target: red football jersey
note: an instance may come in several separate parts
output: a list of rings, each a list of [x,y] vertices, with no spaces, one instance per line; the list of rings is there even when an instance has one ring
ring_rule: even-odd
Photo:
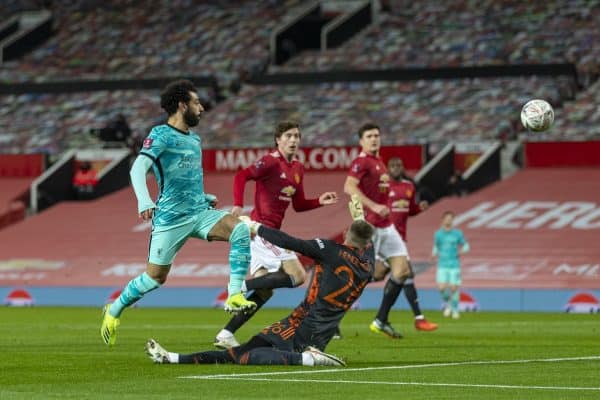
[[[411,181],[403,179],[399,181],[392,180],[390,182],[389,200],[388,205],[391,211],[390,215],[390,219],[405,242],[406,241],[407,223],[408,217],[417,214],[421,211],[415,200],[415,194],[416,190],[414,185]]]
[[[234,177],[234,205],[242,207],[243,203],[245,183],[249,180],[256,181],[254,208],[251,214],[251,219],[276,229],[280,228],[287,208],[291,202],[296,211],[305,211],[319,207],[319,199],[306,199],[303,186],[304,167],[300,161],[294,158],[290,163],[278,150],[262,157],[251,166],[239,171]]]
[[[376,203],[386,205],[388,204],[390,178],[386,166],[379,156],[375,156],[362,152],[353,161],[348,175],[353,177],[359,180],[358,188],[362,191],[364,195]],[[386,227],[392,224],[389,218],[380,216],[365,206],[365,219],[370,223],[376,227]]]

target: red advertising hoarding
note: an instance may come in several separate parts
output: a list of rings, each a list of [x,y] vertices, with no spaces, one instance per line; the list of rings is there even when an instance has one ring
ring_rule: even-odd
[[[359,147],[320,147],[304,148],[299,151],[299,158],[304,164],[307,171],[347,171],[352,161],[360,152]],[[241,168],[249,166],[265,154],[275,150],[272,148],[264,148],[260,149],[235,149],[203,150],[203,166],[206,172],[234,172]],[[406,146],[386,146],[381,148],[381,155],[384,161],[393,156],[402,157],[406,170],[419,170],[424,163],[424,151],[422,145],[408,145]]]
[[[0,177],[38,177],[44,170],[45,162],[43,154],[0,154]]]
[[[600,141],[587,141],[585,142],[527,142],[525,145],[525,157],[526,167],[572,167],[595,166],[600,166]]]

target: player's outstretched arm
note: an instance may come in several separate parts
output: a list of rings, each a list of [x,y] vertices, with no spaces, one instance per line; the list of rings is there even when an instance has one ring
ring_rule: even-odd
[[[257,234],[265,239],[269,242],[283,248],[298,252],[309,257],[316,259],[322,259],[322,254],[323,246],[319,246],[319,239],[308,240],[304,240],[293,237],[284,232],[261,225],[257,229]]]
[[[292,205],[295,211],[298,212],[308,211],[322,206],[321,199],[319,198],[307,199],[305,195],[304,189],[302,183],[292,198]]]
[[[130,174],[132,184],[138,203],[138,214],[145,220],[152,218],[153,211],[156,207],[156,205],[152,200],[149,193],[146,182],[146,175],[153,162],[151,158],[141,153],[136,159],[131,167]]]

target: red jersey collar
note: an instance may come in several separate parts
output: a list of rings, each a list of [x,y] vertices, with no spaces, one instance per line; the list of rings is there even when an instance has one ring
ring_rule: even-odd
[[[359,154],[359,156],[369,157],[374,158],[378,160],[382,159],[381,158],[380,155],[373,155],[369,153],[367,153],[363,151],[362,150]]]
[[[299,159],[297,155],[294,155],[290,161],[288,161],[286,157],[282,154],[278,148],[276,148],[274,153],[271,154],[273,154],[277,157],[281,157],[286,163],[290,164],[294,161],[299,161]]]

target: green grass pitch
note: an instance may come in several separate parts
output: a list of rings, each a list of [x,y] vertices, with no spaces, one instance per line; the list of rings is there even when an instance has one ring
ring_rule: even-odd
[[[600,315],[580,315],[525,313],[466,313],[457,321],[442,318],[439,312],[428,312],[429,318],[441,324],[437,332],[416,332],[412,326],[412,317],[405,311],[393,311],[390,321],[405,334],[405,339],[393,340],[369,332],[368,325],[374,315],[374,311],[351,311],[342,322],[343,339],[332,341],[327,350],[344,358],[349,366],[345,368],[267,367],[227,365],[153,365],[143,351],[145,340],[152,336],[170,351],[184,352],[211,349],[213,337],[228,317],[223,311],[214,309],[165,309],[133,308],[124,313],[115,348],[106,348],[99,336],[100,310],[89,308],[54,308],[46,307],[16,308],[0,307],[0,399],[225,399],[362,399],[600,399]],[[286,315],[289,310],[267,309],[260,312],[236,336],[244,341],[264,326]]]

